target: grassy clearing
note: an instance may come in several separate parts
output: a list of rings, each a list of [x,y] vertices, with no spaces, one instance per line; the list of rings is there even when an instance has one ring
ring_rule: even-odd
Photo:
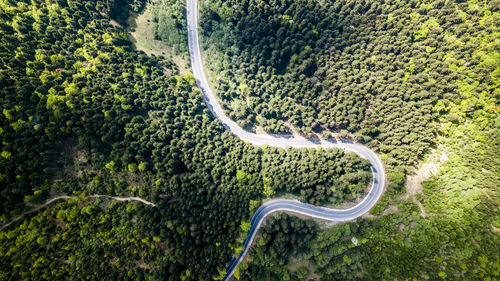
[[[144,52],[150,56],[162,56],[172,60],[179,68],[180,74],[189,72],[190,67],[187,53],[176,54],[173,48],[164,43],[162,40],[156,40],[154,31],[155,25],[153,18],[151,3],[150,5],[149,3],[141,14],[134,14],[130,17],[128,25],[129,25],[129,38],[135,44],[136,49]]]

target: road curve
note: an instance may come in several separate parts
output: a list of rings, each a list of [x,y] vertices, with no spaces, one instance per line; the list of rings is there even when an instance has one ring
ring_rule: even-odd
[[[188,37],[189,50],[194,77],[203,95],[204,100],[211,111],[223,124],[225,128],[241,139],[258,146],[266,145],[274,147],[286,148],[290,147],[297,148],[313,148],[317,147],[330,148],[339,148],[353,152],[370,161],[373,177],[372,184],[367,196],[356,206],[346,209],[331,209],[323,207],[319,207],[293,200],[281,199],[269,201],[258,208],[251,220],[251,228],[244,243],[244,249],[237,258],[233,258],[226,271],[226,276],[221,280],[228,280],[232,275],[236,267],[244,257],[248,251],[264,218],[270,213],[278,211],[287,211],[325,220],[336,221],[348,221],[357,218],[370,210],[377,202],[383,193],[385,181],[385,173],[382,162],[372,150],[359,143],[348,140],[341,140],[331,139],[327,140],[313,139],[308,139],[299,136],[285,135],[259,135],[245,131],[225,114],[221,106],[209,86],[204,72],[199,44],[198,27],[198,0],[187,0],[186,6]]]

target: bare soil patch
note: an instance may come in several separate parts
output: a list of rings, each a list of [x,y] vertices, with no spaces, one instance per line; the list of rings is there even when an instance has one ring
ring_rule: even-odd
[[[443,151],[438,155],[433,152],[430,155],[428,160],[420,164],[420,166],[416,169],[414,174],[407,177],[406,186],[407,191],[403,198],[407,198],[414,197],[418,193],[422,192],[423,187],[422,182],[428,179],[433,175],[437,174],[438,171],[441,164],[448,160],[447,154]]]
[[[412,198],[415,203],[419,206],[420,210],[420,215],[425,218],[427,214],[422,204],[416,199],[415,195],[422,192],[423,190],[422,182],[426,181],[428,179],[432,176],[437,174],[439,170],[440,165],[448,160],[448,156],[445,151],[441,150],[438,146],[438,148],[430,153],[429,157],[426,161],[422,162],[412,175],[407,176],[406,185],[406,193],[401,197],[405,199]],[[440,153],[436,152],[440,150],[442,151]]]

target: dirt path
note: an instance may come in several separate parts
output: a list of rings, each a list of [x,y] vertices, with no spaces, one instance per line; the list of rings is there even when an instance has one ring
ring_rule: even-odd
[[[11,221],[5,224],[0,227],[0,231],[1,231],[9,226],[13,223],[20,220],[25,216],[32,213],[36,212],[41,209],[49,205],[55,201],[63,199],[79,198],[76,196],[72,196],[62,195],[51,198],[44,203],[36,207],[29,211],[23,213]],[[156,207],[156,204],[150,202],[138,197],[121,197],[105,195],[98,195],[96,194],[94,195],[85,196],[88,198],[106,198],[113,199],[117,201],[137,201],[151,206]]]
[[[137,201],[151,206],[156,207],[156,204],[153,203],[138,197],[120,197],[104,195],[90,195],[87,197],[92,198],[96,198],[103,197],[113,199],[117,201]]]

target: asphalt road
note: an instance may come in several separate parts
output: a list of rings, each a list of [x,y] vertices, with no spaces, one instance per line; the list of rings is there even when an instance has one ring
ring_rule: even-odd
[[[372,150],[359,143],[348,140],[331,140],[307,139],[299,136],[285,135],[254,134],[244,130],[225,115],[218,101],[210,88],[205,76],[200,50],[197,26],[198,20],[198,0],[187,0],[187,22],[189,50],[194,77],[203,94],[204,100],[211,111],[223,124],[225,128],[241,139],[258,146],[266,145],[274,147],[287,148],[314,148],[320,146],[324,148],[339,148],[353,152],[370,161],[373,178],[369,193],[361,202],[352,208],[344,209],[332,209],[310,205],[296,200],[280,199],[270,201],[260,206],[251,219],[251,228],[244,243],[245,248],[238,257],[233,259],[226,271],[226,276],[221,280],[228,280],[232,275],[236,267],[246,254],[251,245],[260,226],[265,217],[271,213],[278,211],[286,211],[331,221],[347,221],[352,220],[368,212],[377,202],[383,193],[385,182],[385,173],[382,162]]]

